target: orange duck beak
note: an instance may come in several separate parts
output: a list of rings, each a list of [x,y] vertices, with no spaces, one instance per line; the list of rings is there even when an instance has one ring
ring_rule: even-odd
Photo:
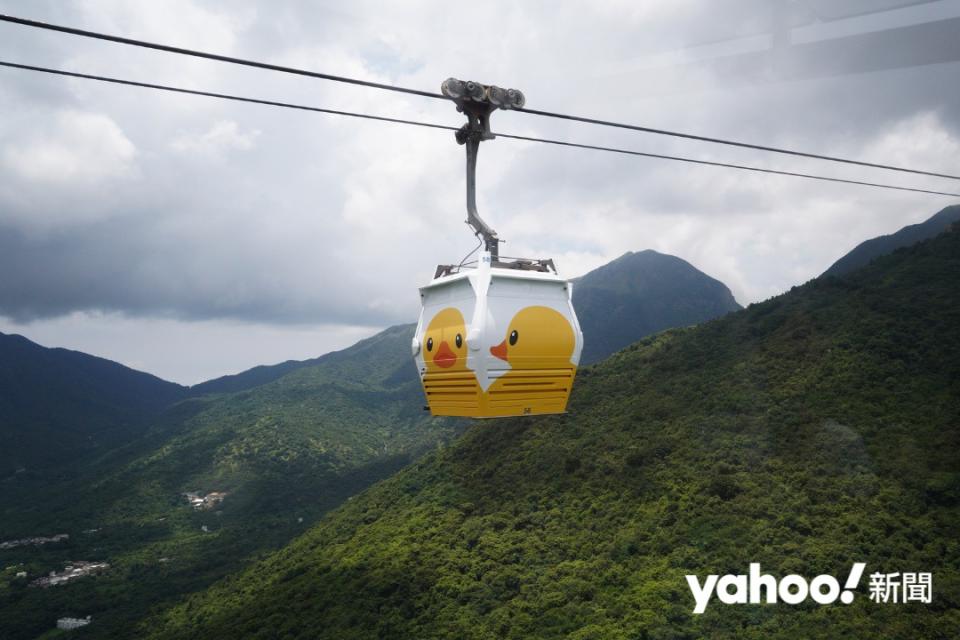
[[[508,362],[507,347],[506,339],[504,341],[497,345],[490,348],[491,354],[500,359]]]
[[[450,348],[446,341],[442,341],[440,344],[437,352],[433,359],[434,364],[442,368],[448,368],[454,365],[457,360],[457,356]]]

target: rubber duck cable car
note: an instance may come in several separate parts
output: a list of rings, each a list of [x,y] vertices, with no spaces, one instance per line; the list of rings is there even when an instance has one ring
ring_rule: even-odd
[[[458,143],[466,146],[467,194],[467,223],[481,240],[482,249],[475,263],[438,266],[431,282],[420,289],[422,307],[412,347],[429,409],[434,416],[497,417],[560,413],[565,411],[583,346],[583,337],[572,303],[572,283],[560,277],[552,259],[516,259],[500,257],[498,234],[479,216],[476,206],[476,164],[480,141],[493,139],[488,120],[493,110],[523,107],[525,100],[522,92],[449,78],[441,86],[442,91],[467,118],[467,123],[455,133]]]

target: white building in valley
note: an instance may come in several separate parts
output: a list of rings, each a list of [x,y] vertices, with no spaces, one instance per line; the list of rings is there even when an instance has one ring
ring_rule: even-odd
[[[57,629],[70,630],[79,628],[88,625],[93,620],[89,615],[85,618],[79,618],[65,617],[57,620]]]

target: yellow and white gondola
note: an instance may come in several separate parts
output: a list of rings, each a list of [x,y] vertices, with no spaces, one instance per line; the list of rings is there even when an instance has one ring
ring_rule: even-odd
[[[583,337],[572,303],[572,283],[558,276],[552,260],[509,260],[499,258],[497,234],[478,216],[475,204],[475,169],[479,141],[493,138],[489,130],[489,113],[496,108],[515,108],[523,104],[522,93],[450,79],[443,84],[443,91],[468,118],[468,123],[457,134],[457,141],[467,146],[467,221],[486,244],[476,263],[466,267],[439,266],[432,281],[420,289],[422,308],[412,347],[429,409],[436,416],[497,417],[561,413],[565,411],[583,346]]]

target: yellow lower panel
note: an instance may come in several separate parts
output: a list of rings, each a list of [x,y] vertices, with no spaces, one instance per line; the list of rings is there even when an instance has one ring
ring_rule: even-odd
[[[449,416],[470,417],[474,416],[481,410],[482,398],[481,388],[472,372],[458,372],[454,373],[440,372],[431,372],[423,375],[422,382],[428,405],[433,416]]]
[[[484,418],[564,413],[575,374],[575,368],[510,371],[495,380],[484,394],[472,374],[427,373],[422,380],[430,411],[435,416],[450,416]]]

